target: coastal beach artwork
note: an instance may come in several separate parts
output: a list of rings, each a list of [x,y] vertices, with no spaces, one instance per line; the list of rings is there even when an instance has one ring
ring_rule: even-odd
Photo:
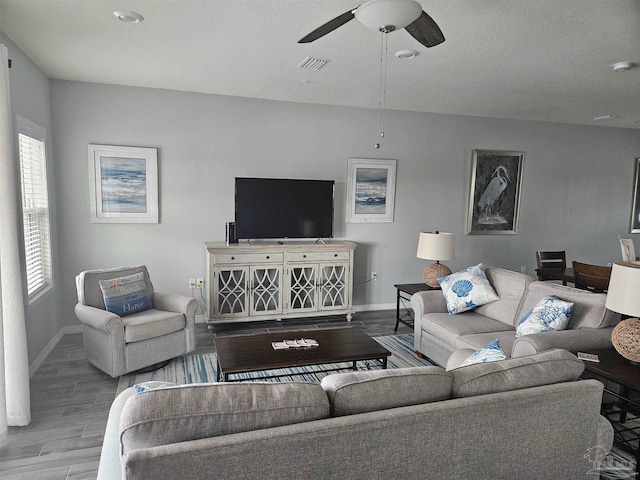
[[[380,159],[370,159],[348,158],[347,222],[355,223],[380,222],[393,222],[395,190],[396,160]]]
[[[147,187],[146,164],[145,159],[137,158],[101,157],[100,162],[101,175],[102,209],[105,212],[134,213],[147,213]]]
[[[153,148],[127,147],[89,144],[89,166],[91,202],[91,223],[158,223],[158,195],[157,150]]]

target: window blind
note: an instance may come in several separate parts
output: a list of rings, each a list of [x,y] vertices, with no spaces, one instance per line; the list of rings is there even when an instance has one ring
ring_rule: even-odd
[[[50,236],[45,147],[45,142],[19,132],[18,138],[22,194],[22,202],[27,292],[30,297],[51,283],[51,257]]]

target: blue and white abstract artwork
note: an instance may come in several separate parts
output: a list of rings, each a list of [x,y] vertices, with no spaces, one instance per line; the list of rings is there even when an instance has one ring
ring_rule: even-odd
[[[142,158],[129,158],[100,156],[100,172],[102,207],[102,212],[123,213],[147,213],[147,181],[146,160]]]
[[[386,211],[387,189],[388,183],[388,174],[389,170],[385,168],[356,168],[355,191],[355,214],[384,214]]]

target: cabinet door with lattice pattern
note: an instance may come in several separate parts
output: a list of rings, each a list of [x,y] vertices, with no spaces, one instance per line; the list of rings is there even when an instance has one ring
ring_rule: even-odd
[[[299,265],[291,264],[289,267],[288,312],[304,312],[317,311],[317,278],[318,264],[303,264]]]
[[[348,276],[349,263],[338,263],[324,264],[319,264],[319,310],[324,310],[341,309],[348,305],[349,298],[348,289]]]
[[[273,314],[282,313],[282,266],[278,265],[273,266],[253,266],[250,268],[251,282],[251,291],[250,296],[251,302],[250,315]]]
[[[248,288],[249,266],[234,266],[232,267],[218,267],[214,268],[214,299],[215,303],[214,310],[215,316],[219,318],[240,317],[248,315]]]

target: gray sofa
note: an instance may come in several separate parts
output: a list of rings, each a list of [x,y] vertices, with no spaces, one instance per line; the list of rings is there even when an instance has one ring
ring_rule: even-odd
[[[440,365],[446,365],[451,355],[458,349],[476,350],[497,338],[506,354],[513,357],[532,354],[555,348],[565,349],[574,352],[611,348],[611,330],[620,319],[619,315],[605,308],[606,294],[598,294],[549,282],[538,281],[527,275],[496,267],[487,266],[485,274],[500,299],[469,311],[453,315],[448,313],[445,299],[440,289],[416,293],[412,296],[411,303],[414,313],[414,348],[419,355],[427,357]],[[567,330],[515,337],[515,329],[520,319],[547,295],[555,295],[563,300],[574,302],[574,309]]]
[[[584,369],[582,362],[566,350],[553,350],[536,355],[462,367],[448,372],[438,366],[335,374],[325,377],[321,384],[297,382],[247,382],[185,385],[135,394],[132,387],[119,394],[110,410],[97,479],[230,480],[264,480],[289,478],[354,480],[369,479],[522,479],[561,478],[565,480],[592,478],[587,472],[612,448],[613,427],[599,414],[603,388],[598,380],[576,381]]]

